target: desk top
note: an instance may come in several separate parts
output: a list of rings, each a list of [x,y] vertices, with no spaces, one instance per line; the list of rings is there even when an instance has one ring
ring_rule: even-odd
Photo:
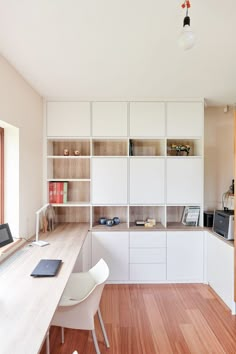
[[[4,268],[4,261],[0,266],[0,322],[1,326],[0,335],[0,353],[3,354],[15,353],[20,354],[35,354],[39,352],[43,343],[46,333],[65,287],[88,232],[89,224],[68,223],[60,225],[52,232],[45,237],[40,237],[40,240],[44,238],[51,244],[43,247],[35,246],[27,246],[11,263],[11,257],[9,258],[10,262]],[[41,258],[46,259],[62,259],[63,263],[57,276],[50,278],[34,278],[29,275]]]

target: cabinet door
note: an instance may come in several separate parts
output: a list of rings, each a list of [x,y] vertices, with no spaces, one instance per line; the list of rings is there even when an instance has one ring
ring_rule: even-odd
[[[203,258],[204,238],[204,233],[200,231],[186,231],[178,232],[172,231],[174,232],[167,232],[167,281],[196,281],[198,282],[203,281],[204,257]]]
[[[109,280],[114,281],[122,281],[129,280],[129,266],[128,262],[129,256],[129,232],[92,232],[92,264],[95,265],[102,257],[107,263],[110,271]]]
[[[155,136],[161,137],[165,136],[165,104],[158,102],[131,102],[130,105],[130,136],[137,137],[148,137]]]
[[[229,244],[208,232],[206,232],[207,240],[207,280],[209,284],[216,292],[231,309],[233,304],[234,280],[234,246]]]
[[[113,137],[120,136],[118,137],[127,136],[127,102],[94,102],[92,108],[92,135],[95,137]]]
[[[167,163],[167,204],[195,204],[202,203],[203,193],[202,158],[168,158]]]
[[[165,193],[165,164],[164,159],[152,158],[130,158],[130,204],[153,204],[164,203]]]
[[[93,204],[127,204],[127,158],[93,158],[92,163],[92,198]]]
[[[166,248],[166,232],[152,231],[145,231],[141,232],[135,231],[131,231],[130,234],[130,247],[133,248],[142,248],[140,249],[147,248],[157,248],[161,247]]]
[[[90,136],[90,104],[87,102],[47,102],[47,136],[63,137],[78,136]]]
[[[203,126],[204,108],[202,102],[168,102],[167,105],[167,136],[176,137],[191,137],[198,136],[198,137],[203,135]]]

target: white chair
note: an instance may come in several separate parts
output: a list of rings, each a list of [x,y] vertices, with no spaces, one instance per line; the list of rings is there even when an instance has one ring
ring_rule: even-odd
[[[99,307],[100,300],[105,283],[109,275],[109,268],[103,259],[99,259],[101,260],[92,268],[88,272],[80,273],[72,273],[69,279],[57,309],[52,320],[51,325],[59,326],[62,327],[62,343],[64,343],[64,327],[68,328],[86,330],[91,330],[95,348],[97,354],[101,354],[99,348],[95,331],[94,320],[95,313],[97,313],[107,348],[110,347],[106,332]]]

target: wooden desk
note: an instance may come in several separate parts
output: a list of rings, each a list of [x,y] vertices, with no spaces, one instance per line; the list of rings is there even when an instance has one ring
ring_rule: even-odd
[[[39,352],[43,343],[46,334],[55,311],[67,282],[88,232],[89,224],[68,223],[60,225],[51,233],[45,239],[51,244],[43,247],[32,246],[21,254],[11,263],[4,268],[4,263],[0,264],[3,270],[0,274],[0,354],[35,354]],[[56,277],[48,278],[34,278],[29,275],[41,258],[48,259],[62,259],[63,263],[61,269]]]

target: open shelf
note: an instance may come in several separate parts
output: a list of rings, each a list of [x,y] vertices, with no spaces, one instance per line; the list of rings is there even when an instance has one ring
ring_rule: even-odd
[[[116,139],[112,140],[108,139],[97,139],[93,140],[93,156],[127,156],[127,151],[128,153],[127,146],[127,140],[120,140]]]
[[[129,211],[129,219],[130,227],[134,227],[140,229],[141,229],[141,227],[135,225],[135,221],[139,220],[144,221],[148,218],[151,218],[156,220],[156,226],[152,227],[151,229],[157,228],[158,229],[165,227],[165,207],[163,206],[130,206]],[[145,227],[145,230],[150,228]]]
[[[80,159],[62,158],[64,159],[49,159],[48,162],[48,179],[62,179],[66,180],[71,179],[90,179],[90,158],[86,158]]]
[[[165,154],[165,144],[163,139],[130,139],[129,142],[129,155],[132,156],[164,156]]]
[[[93,227],[98,226],[100,227],[104,225],[99,225],[99,218],[104,217],[108,219],[113,219],[113,217],[119,217],[120,221],[120,224],[116,226],[118,226],[124,223],[127,227],[128,219],[128,210],[127,206],[93,206],[92,210],[93,226]],[[114,225],[113,228],[114,230]]]
[[[167,156],[202,156],[202,146],[201,139],[167,139]]]
[[[55,218],[56,223],[71,222],[84,222],[89,223],[90,221],[90,207],[88,206],[75,206],[70,208],[61,206],[57,208],[54,204],[54,210],[56,215]]]
[[[202,212],[200,209],[199,225],[197,226],[193,226],[185,225],[182,223],[182,219],[185,207],[186,206],[180,205],[176,205],[178,206],[170,205],[172,206],[167,206],[167,212],[166,210],[167,220],[167,228],[173,229],[177,229],[179,228],[183,229],[184,228],[189,229],[191,228],[196,229],[196,227],[200,227],[201,224],[202,226]]]
[[[75,151],[78,151],[79,156],[90,156],[90,140],[86,139],[73,140],[71,139],[63,139],[57,140],[53,139],[49,139],[48,142],[47,156],[64,156],[64,150],[67,149],[69,154],[69,156],[75,156]]]

